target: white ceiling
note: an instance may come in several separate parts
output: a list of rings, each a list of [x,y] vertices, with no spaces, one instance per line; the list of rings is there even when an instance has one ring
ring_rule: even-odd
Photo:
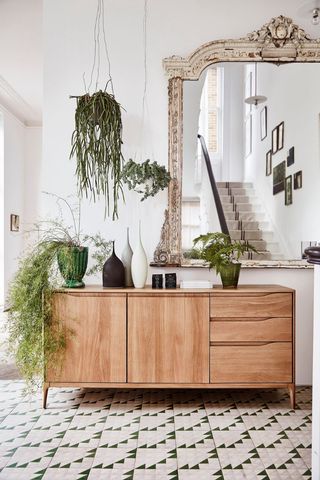
[[[18,114],[27,125],[40,125],[42,120],[43,76],[43,62],[42,53],[43,47],[42,24],[42,0],[0,0],[0,100],[6,106]]]

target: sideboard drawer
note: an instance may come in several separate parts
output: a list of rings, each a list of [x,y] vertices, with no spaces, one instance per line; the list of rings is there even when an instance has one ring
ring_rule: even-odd
[[[252,342],[275,341],[292,341],[292,318],[288,317],[275,318],[269,317],[271,318],[249,319],[235,318],[231,320],[214,320],[210,322],[210,342]]]
[[[254,295],[232,294],[228,297],[227,295],[214,295],[210,297],[210,314],[211,318],[220,317],[247,317],[251,318],[260,317],[264,318],[275,317],[291,317],[293,308],[292,303],[292,293],[271,293]]]
[[[218,345],[210,347],[210,383],[245,383],[292,382],[293,371],[292,366],[292,344],[289,342],[239,345]]]

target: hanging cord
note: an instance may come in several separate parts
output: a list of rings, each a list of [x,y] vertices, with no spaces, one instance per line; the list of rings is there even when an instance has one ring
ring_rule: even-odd
[[[110,83],[112,93],[114,96],[114,90],[113,83],[111,75],[111,66],[107,43],[106,37],[105,20],[105,11],[104,0],[98,0],[97,4],[97,8],[94,26],[94,50],[93,63],[90,76],[90,82],[87,88],[85,78],[85,72],[83,75],[83,79],[85,90],[90,95],[90,90],[95,76],[95,89],[97,92],[99,83],[100,76],[101,54],[101,41],[100,43],[101,33],[103,36],[103,44],[108,67],[108,81],[106,82],[105,91],[106,91],[109,84]]]
[[[148,0],[144,0],[144,4],[143,27],[143,60],[144,78],[144,82],[142,102],[142,115],[140,125],[140,136],[141,140],[140,141],[142,146],[144,145],[145,131],[145,120],[147,109],[147,83],[148,79],[147,62],[147,31],[148,9]]]
[[[102,25],[103,33],[103,37],[105,52],[108,65],[108,75],[109,79],[106,86],[106,89],[109,82],[110,82],[111,89],[113,96],[114,94],[114,90],[112,78],[111,73],[111,65],[108,48],[107,45],[106,35],[105,26],[105,17],[104,10],[105,12],[104,4],[104,0],[102,0],[102,12],[103,20]]]

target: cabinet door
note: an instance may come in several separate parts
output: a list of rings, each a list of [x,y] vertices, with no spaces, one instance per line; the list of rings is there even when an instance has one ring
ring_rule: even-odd
[[[201,296],[178,296],[160,295],[158,296],[129,296],[128,301],[128,381],[139,383],[209,383],[209,297],[205,295]]]
[[[68,335],[65,353],[61,367],[54,369],[48,369],[46,381],[67,382],[126,382],[126,294],[95,296],[77,293],[71,294],[59,293],[54,296],[53,312],[56,319],[67,329],[72,330],[72,335]]]

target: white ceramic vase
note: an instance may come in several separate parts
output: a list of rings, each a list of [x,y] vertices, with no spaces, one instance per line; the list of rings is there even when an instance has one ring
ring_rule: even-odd
[[[128,287],[132,287],[133,285],[131,270],[131,265],[133,253],[129,240],[129,228],[127,228],[127,235],[126,244],[122,253],[121,258],[123,264],[125,269],[125,286]]]
[[[141,241],[141,222],[139,222],[139,237],[138,242],[134,250],[132,258],[131,266],[131,270],[133,282],[135,288],[143,288],[145,285],[147,277],[148,267],[147,257]]]

